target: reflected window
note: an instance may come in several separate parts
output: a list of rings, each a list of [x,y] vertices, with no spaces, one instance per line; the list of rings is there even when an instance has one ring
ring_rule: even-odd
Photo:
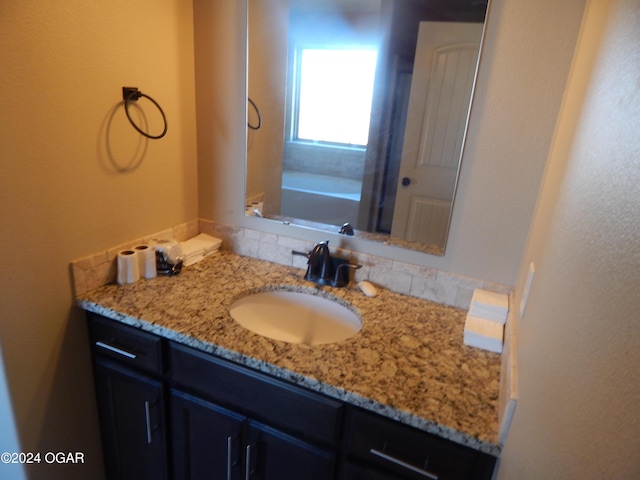
[[[377,55],[377,51],[372,48],[301,48],[298,52],[293,108],[293,126],[292,139],[294,140],[357,146],[367,146]]]

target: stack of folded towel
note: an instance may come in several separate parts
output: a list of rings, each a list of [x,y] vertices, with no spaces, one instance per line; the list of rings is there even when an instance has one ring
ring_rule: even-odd
[[[508,310],[508,295],[480,289],[475,289],[466,319],[464,333],[464,344],[483,349],[497,353],[502,353],[503,345],[504,326],[506,322]]]
[[[202,233],[195,237],[180,243],[183,255],[183,265],[188,266],[194,264],[206,257],[216,252],[220,247],[222,240]]]

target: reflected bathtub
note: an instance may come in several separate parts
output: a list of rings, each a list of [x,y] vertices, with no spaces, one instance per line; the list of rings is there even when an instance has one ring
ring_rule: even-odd
[[[282,174],[281,216],[299,218],[317,222],[338,225],[348,222],[355,225],[357,221],[361,189],[361,181],[325,175],[286,170]]]

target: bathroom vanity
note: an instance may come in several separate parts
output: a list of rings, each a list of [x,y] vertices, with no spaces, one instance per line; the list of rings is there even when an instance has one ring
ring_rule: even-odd
[[[293,344],[272,340],[244,329],[229,316],[228,307],[239,297],[265,288],[316,289],[302,279],[302,271],[221,251],[173,277],[161,277],[124,286],[107,285],[79,297],[79,305],[87,311],[106,466],[109,478],[322,479],[490,479],[500,450],[497,439],[497,411],[500,356],[462,345],[465,311],[383,290],[374,298],[365,297],[354,285],[339,289],[324,287],[317,293],[335,296],[356,308],[363,322],[360,332],[347,340],[321,345]]]

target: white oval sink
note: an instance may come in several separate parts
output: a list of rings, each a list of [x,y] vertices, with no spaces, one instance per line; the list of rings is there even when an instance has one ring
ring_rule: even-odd
[[[330,299],[306,293],[280,290],[260,292],[241,297],[230,306],[230,313],[234,320],[245,328],[260,335],[273,339],[291,343],[301,343],[311,345],[325,344],[344,340],[358,333],[363,325],[360,318],[354,311]]]

